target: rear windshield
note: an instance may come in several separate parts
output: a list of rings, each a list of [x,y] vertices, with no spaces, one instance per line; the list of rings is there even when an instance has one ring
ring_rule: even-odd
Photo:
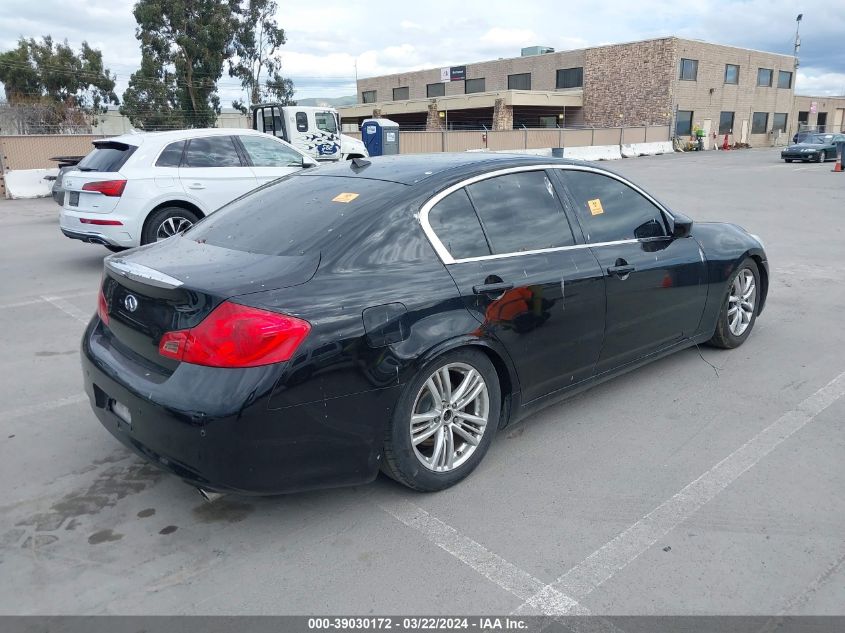
[[[95,149],[86,156],[78,163],[77,168],[83,171],[112,172],[119,170],[123,165],[135,149],[135,146],[121,143],[110,142],[95,143]]]
[[[270,184],[234,201],[208,217],[186,232],[185,237],[196,241],[235,250],[268,255],[294,256],[317,252],[342,235],[347,222],[370,221],[370,215],[388,204],[400,204],[406,185],[390,182],[357,178],[313,175],[309,176],[293,175]]]

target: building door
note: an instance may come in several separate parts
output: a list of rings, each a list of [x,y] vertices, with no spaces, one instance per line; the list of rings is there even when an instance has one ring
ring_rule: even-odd
[[[817,132],[827,132],[827,112],[819,112],[817,115]]]
[[[835,110],[834,125],[834,130],[832,131],[839,132],[845,130],[845,121],[842,120],[845,119],[845,108],[839,108]]]
[[[711,135],[712,119],[704,119],[702,124],[702,128],[704,132],[705,136],[704,147],[705,149],[709,149],[709,143],[711,142],[710,133]]]
[[[741,131],[740,142],[744,144],[748,142],[748,120],[742,120]]]

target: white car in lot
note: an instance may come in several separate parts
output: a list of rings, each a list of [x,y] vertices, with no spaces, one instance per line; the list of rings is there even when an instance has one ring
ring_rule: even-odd
[[[180,232],[232,200],[265,183],[301,169],[318,164],[315,160],[280,139],[254,130],[214,128],[132,134],[94,141],[94,149],[71,171],[64,175],[63,187],[66,191],[60,217],[60,229],[69,238],[100,244],[112,250],[120,250],[161,240]]]

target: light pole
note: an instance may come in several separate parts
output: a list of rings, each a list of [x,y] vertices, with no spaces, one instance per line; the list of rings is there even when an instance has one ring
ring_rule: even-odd
[[[794,45],[794,56],[795,60],[794,65],[796,72],[799,66],[799,61],[798,56],[800,49],[800,37],[799,35],[800,23],[803,17],[803,14],[798,14],[796,21],[796,31]]]

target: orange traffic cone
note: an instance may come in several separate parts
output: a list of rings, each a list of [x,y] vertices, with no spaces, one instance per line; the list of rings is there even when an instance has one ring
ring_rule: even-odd
[[[842,156],[841,152],[837,152],[837,157],[833,172],[840,172],[844,171],[842,165]]]

